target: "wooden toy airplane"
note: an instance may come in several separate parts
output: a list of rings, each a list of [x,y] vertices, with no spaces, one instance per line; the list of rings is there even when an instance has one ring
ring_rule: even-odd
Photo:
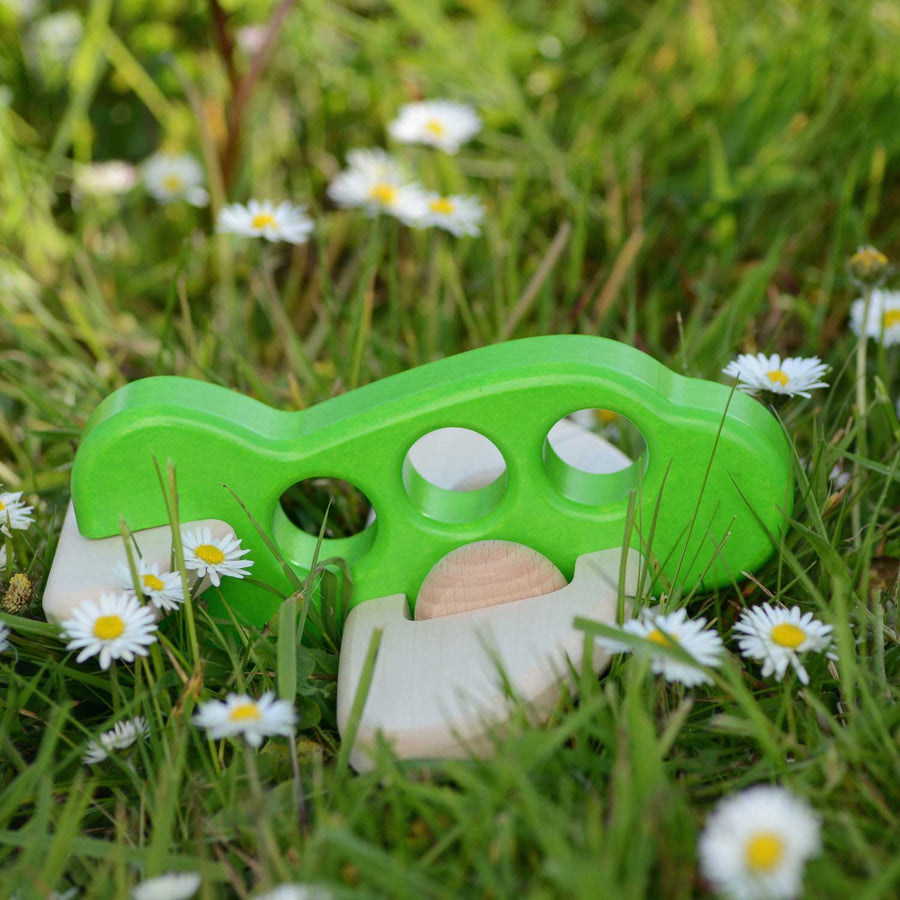
[[[344,727],[368,636],[376,626],[385,631],[353,758],[358,769],[371,764],[370,748],[378,729],[402,756],[429,757],[483,746],[489,721],[502,717],[497,662],[511,671],[513,688],[537,706],[581,651],[572,641],[574,614],[611,620],[620,583],[633,592],[640,552],[648,555],[652,580],[713,586],[729,583],[767,559],[791,509],[790,453],[780,425],[761,404],[720,384],[681,377],[632,347],[599,338],[557,335],[511,342],[444,359],[366,386],[301,412],[280,412],[218,386],[179,378],[148,378],[124,387],[102,402],[88,424],[72,472],[73,510],[44,597],[48,617],[58,618],[72,601],[59,574],[78,552],[83,567],[90,548],[117,536],[122,515],[134,531],[163,527],[167,517],[152,459],[173,459],[178,469],[182,519],[227,521],[251,552],[254,578],[288,591],[287,577],[222,483],[233,490],[299,575],[306,573],[317,541],[291,524],[278,502],[286,487],[309,477],[341,478],[361,489],[373,503],[375,523],[354,537],[329,540],[322,553],[346,558],[354,577],[354,606],[346,623],[339,681],[339,720]],[[614,473],[572,465],[549,435],[554,424],[574,410],[610,409],[631,421],[645,437],[647,454]],[[499,456],[462,474],[463,491],[424,475],[429,465],[409,451],[422,437],[450,427],[475,431],[492,442]],[[256,586],[235,580],[223,584],[222,597],[249,624],[263,625],[277,609],[278,598]],[[632,552],[621,558],[630,497],[637,527],[630,532]],[[504,587],[519,579],[523,592],[506,597]],[[223,612],[218,596],[209,599],[212,614]]]

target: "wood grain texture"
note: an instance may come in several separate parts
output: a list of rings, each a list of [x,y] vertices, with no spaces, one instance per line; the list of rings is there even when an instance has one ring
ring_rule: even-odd
[[[443,557],[430,571],[423,582],[415,602],[415,620],[424,620],[450,615],[552,593],[566,586],[567,582],[557,567],[543,555],[528,547],[511,541],[489,540],[466,544]]]
[[[338,682],[338,726],[344,734],[373,630],[382,630],[379,653],[350,760],[357,772],[371,769],[380,733],[400,759],[464,758],[492,754],[494,738],[510,715],[507,683],[538,722],[547,717],[558,703],[560,684],[570,676],[569,666],[580,672],[584,647],[583,634],[572,626],[576,615],[611,624],[615,622],[622,551],[617,548],[579,556],[572,584],[550,594],[429,620],[412,621],[406,596],[397,594],[360,603],[349,614],[343,635]],[[634,595],[641,566],[641,555],[630,549],[624,563],[624,589],[626,596]],[[598,673],[609,664],[609,653],[595,645],[591,664]]]
[[[79,531],[73,505],[70,501],[66,514],[57,549],[43,595],[43,608],[48,621],[59,622],[67,618],[71,610],[84,600],[96,598],[103,591],[122,592],[112,575],[116,562],[127,560],[122,537],[118,535],[100,539],[87,539]],[[158,564],[163,571],[169,570],[171,542],[171,529],[168,525],[134,532],[134,536],[143,557],[149,564]],[[208,527],[215,540],[235,533],[225,521],[212,519],[181,523],[183,527],[189,529]],[[205,578],[195,593],[199,594],[209,586],[209,579]]]

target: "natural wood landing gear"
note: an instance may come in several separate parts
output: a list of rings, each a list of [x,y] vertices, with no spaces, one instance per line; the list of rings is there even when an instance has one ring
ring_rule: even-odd
[[[559,684],[568,676],[569,664],[580,670],[584,636],[572,626],[575,616],[615,623],[622,553],[620,549],[603,550],[578,557],[572,584],[556,588],[558,569],[527,546],[511,551],[504,542],[478,542],[447,555],[428,576],[417,601],[416,621],[411,620],[406,595],[399,594],[363,602],[351,611],[344,630],[338,684],[338,725],[344,733],[373,630],[383,630],[375,671],[350,760],[358,772],[371,768],[376,735],[380,732],[401,759],[464,758],[471,754],[490,755],[492,733],[508,716],[507,696],[499,671],[538,719],[549,714],[557,701]],[[636,589],[641,563],[640,553],[630,550],[625,561],[624,592],[630,597]],[[503,589],[508,585],[550,584],[551,591],[517,600]],[[480,590],[479,581],[501,595],[496,604],[472,608],[473,599]],[[597,673],[608,665],[609,654],[595,647],[592,663]],[[508,569],[515,559],[522,568],[517,572]],[[484,543],[500,543],[501,548],[484,548]],[[424,595],[426,616],[418,614]]]

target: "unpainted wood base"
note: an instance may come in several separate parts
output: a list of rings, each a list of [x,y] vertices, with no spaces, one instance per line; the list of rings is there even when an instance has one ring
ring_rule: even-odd
[[[87,539],[79,532],[73,505],[69,503],[56,552],[43,594],[43,608],[48,621],[59,623],[67,618],[71,610],[86,599],[95,598],[105,591],[122,591],[113,578],[113,569],[117,562],[127,560],[123,539],[119,535],[101,539]],[[143,557],[149,564],[158,564],[163,572],[170,569],[171,529],[167,526],[133,532]],[[220,520],[209,519],[183,523],[183,527],[193,529],[207,526],[215,540],[235,533],[230,525]],[[199,594],[209,586],[208,578],[203,580],[194,593]]]
[[[612,548],[578,557],[572,583],[551,593],[494,606],[421,621],[410,620],[407,598],[402,594],[366,601],[352,609],[344,629],[338,683],[338,725],[344,734],[373,630],[382,629],[380,650],[350,760],[357,771],[369,770],[379,732],[400,759],[464,758],[473,755],[490,755],[493,733],[508,718],[509,708],[504,679],[537,719],[546,717],[555,706],[561,681],[567,678],[570,663],[578,671],[582,665],[583,634],[572,627],[574,617],[580,616],[611,624],[615,622],[622,550]],[[642,556],[630,549],[625,562],[624,592],[629,597],[636,589]],[[595,646],[592,664],[597,673],[608,665],[610,654]]]

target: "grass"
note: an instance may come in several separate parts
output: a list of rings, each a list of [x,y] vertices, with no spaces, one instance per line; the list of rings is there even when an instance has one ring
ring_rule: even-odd
[[[846,325],[849,303],[859,295],[846,275],[845,260],[865,240],[900,257],[897,10],[885,2],[565,2],[308,1],[286,8],[276,47],[253,82],[246,52],[224,53],[204,3],[93,0],[82,15],[83,35],[68,63],[40,51],[32,25],[0,10],[0,227],[0,481],[39,504],[36,524],[15,540],[11,572],[25,572],[36,588],[28,610],[11,617],[14,649],[0,657],[0,896],[35,897],[76,885],[81,897],[125,897],[136,878],[178,869],[203,873],[202,897],[240,896],[292,879],[327,884],[340,896],[443,897],[688,897],[705,893],[696,862],[696,838],[715,800],[758,781],[780,784],[809,799],[823,817],[824,853],[806,869],[806,896],[890,898],[900,891],[896,838],[900,805],[900,662],[897,581],[900,540],[898,350],[869,347],[866,409],[855,409],[856,342]],[[185,627],[173,625],[146,665],[120,668],[117,682],[65,652],[39,603],[65,509],[69,472],[80,432],[96,403],[118,386],[143,375],[175,374],[219,382],[283,409],[295,409],[434,358],[499,340],[558,331],[597,334],[630,342],[686,375],[713,378],[739,350],[822,356],[831,366],[829,389],[779,411],[797,453],[795,520],[770,563],[737,588],[681,596],[727,631],[742,608],[768,598],[804,607],[835,626],[839,661],[810,660],[811,685],[760,679],[758,667],[730,659],[713,686],[687,691],[663,684],[639,658],[619,662],[576,701],[564,694],[550,722],[537,728],[518,720],[492,760],[403,767],[385,753],[367,776],[348,771],[335,728],[335,646],[295,646],[302,592],[265,634],[222,627],[195,607],[196,653]],[[488,211],[483,237],[460,241],[329,208],[323,191],[350,147],[379,145],[399,104],[418,94],[468,99],[483,113],[485,132],[453,158],[416,148],[397,148],[428,183],[482,194]],[[122,197],[79,197],[72,184],[76,165],[109,158],[141,160],[162,142],[205,158],[213,210],[156,206],[139,188]],[[189,722],[198,699],[243,688],[296,697],[301,805],[287,742],[273,739],[257,755],[206,740]],[[287,197],[309,203],[318,227],[311,245],[266,247],[212,236],[211,216],[226,198]],[[153,730],[134,758],[88,769],[79,763],[88,739],[122,715],[144,714]],[[226,28],[267,19],[273,5],[254,0],[234,7]],[[832,490],[827,476],[836,462],[859,473],[845,490]],[[219,169],[217,154],[231,143],[239,148],[231,168]],[[231,91],[243,82],[250,95],[235,118]]]

